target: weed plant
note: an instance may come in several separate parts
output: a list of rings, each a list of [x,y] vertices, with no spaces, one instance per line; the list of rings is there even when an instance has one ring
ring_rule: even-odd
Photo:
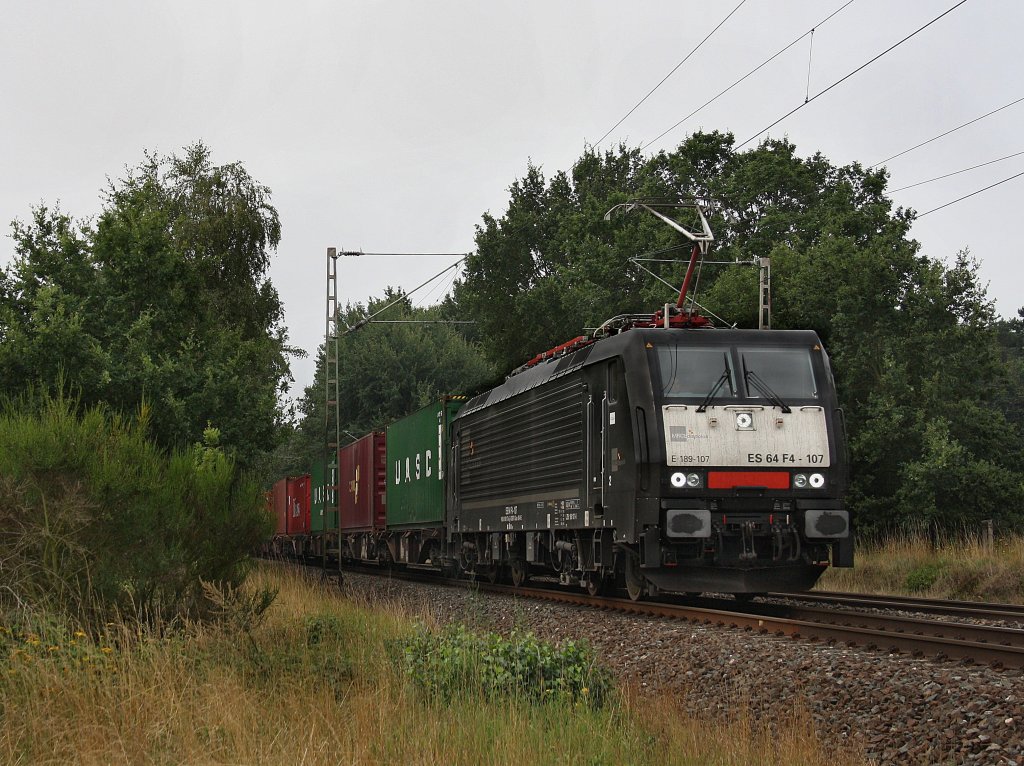
[[[493,633],[480,634],[472,632],[463,625],[455,624],[440,632],[431,632],[420,623],[402,645],[402,659],[406,672],[415,685],[425,692],[426,696],[447,703],[459,696],[493,699],[510,696],[541,703],[557,702],[600,707],[612,689],[610,673],[598,664],[591,648],[584,642],[564,641],[557,647],[530,634],[514,633],[507,638]]]

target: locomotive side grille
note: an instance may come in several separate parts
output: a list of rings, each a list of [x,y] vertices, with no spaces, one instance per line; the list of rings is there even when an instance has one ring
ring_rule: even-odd
[[[539,491],[578,486],[583,476],[584,430],[583,385],[576,379],[538,388],[473,413],[460,420],[458,485],[461,498],[466,501],[529,494]]]

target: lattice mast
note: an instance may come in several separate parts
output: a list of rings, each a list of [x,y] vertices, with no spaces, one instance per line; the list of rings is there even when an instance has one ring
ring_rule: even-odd
[[[341,582],[341,519],[338,506],[337,459],[341,433],[340,408],[340,347],[338,287],[338,254],[336,248],[327,248],[327,274],[324,381],[324,430],[325,438],[324,461],[324,538],[322,568],[327,573],[332,538],[335,546],[338,578]],[[330,533],[327,528],[327,522],[333,512],[338,526]]]

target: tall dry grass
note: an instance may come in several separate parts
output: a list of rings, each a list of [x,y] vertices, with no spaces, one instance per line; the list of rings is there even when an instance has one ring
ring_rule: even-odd
[[[345,600],[334,586],[324,585],[273,565],[264,565],[246,587],[250,595],[271,587],[279,590],[276,602],[260,618],[258,607],[241,619],[224,619],[219,624],[191,625],[176,635],[160,637],[123,624],[110,624],[102,635],[88,636],[40,621],[32,634],[7,626],[0,636],[0,761],[7,763],[47,763],[442,764],[775,764],[856,763],[856,756],[839,754],[819,744],[806,712],[779,709],[773,731],[754,724],[739,702],[730,723],[686,716],[683,698],[645,696],[625,688],[600,709],[578,704],[535,704],[513,697],[486,698],[472,693],[444,701],[427,697],[407,679],[393,647],[410,633],[413,618],[430,620],[383,604],[368,605]],[[255,601],[227,595],[223,612],[249,609]]]
[[[1024,535],[1010,535],[996,538],[991,545],[983,535],[965,534],[951,535],[930,539],[925,534],[892,534],[882,539],[858,542],[855,552],[855,566],[851,569],[832,569],[826,572],[819,583],[819,589],[841,591],[1016,603],[1024,603]]]

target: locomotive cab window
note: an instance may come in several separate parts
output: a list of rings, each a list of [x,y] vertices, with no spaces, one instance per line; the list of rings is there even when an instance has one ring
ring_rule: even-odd
[[[667,398],[703,398],[717,388],[716,398],[736,397],[736,384],[729,351],[723,348],[667,346],[658,346],[657,359],[663,396]]]
[[[807,348],[739,348],[748,398],[770,398],[772,392],[784,400],[793,399],[818,399],[818,391],[813,369],[811,353]]]

